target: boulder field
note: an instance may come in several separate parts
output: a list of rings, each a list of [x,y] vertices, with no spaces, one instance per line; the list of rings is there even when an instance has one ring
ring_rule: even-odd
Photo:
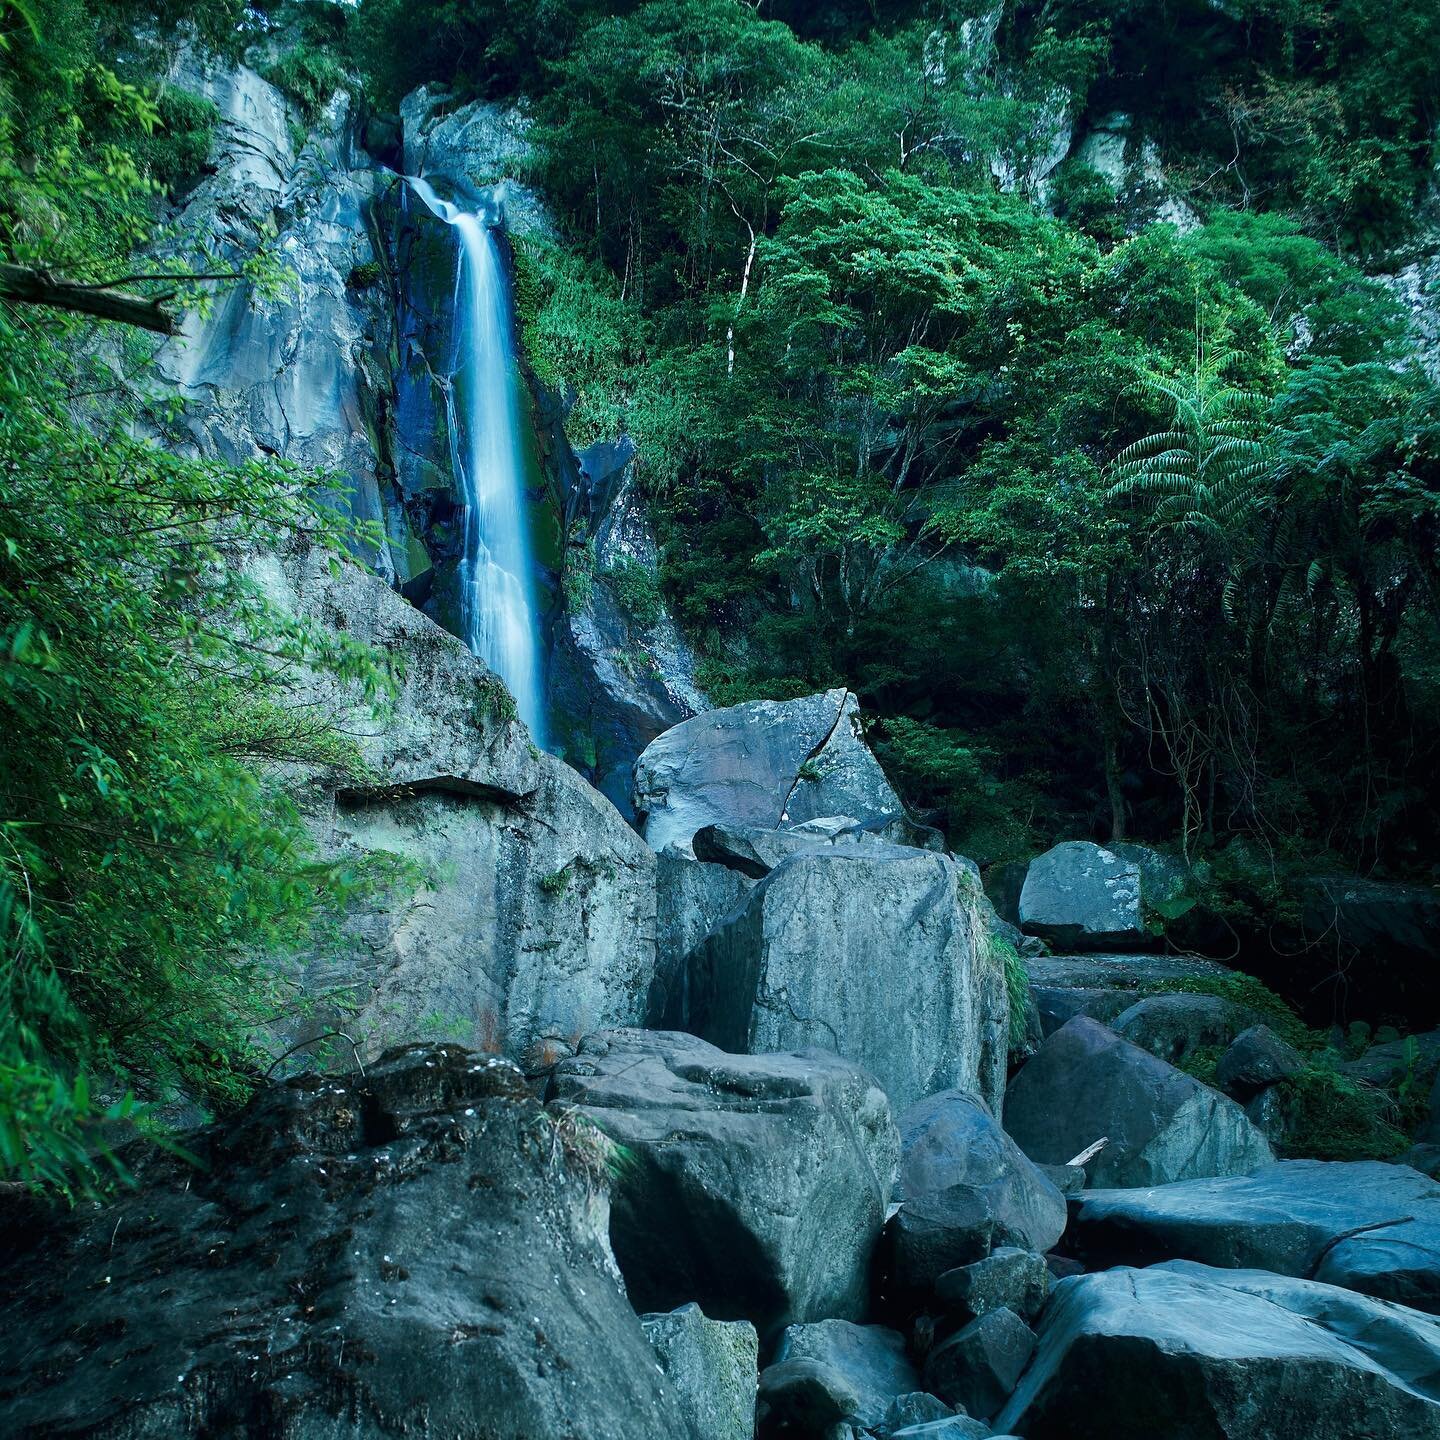
[[[1303,1061],[1244,1006],[1191,990],[1228,974],[1210,961],[1147,954],[1102,903],[1133,909],[1147,882],[1143,856],[1075,868],[1067,850],[1019,910],[1029,935],[998,917],[971,864],[903,811],[866,746],[847,692],[705,713],[666,731],[636,763],[639,834],[583,778],[531,746],[483,664],[378,580],[298,551],[251,562],[276,604],[404,656],[394,696],[380,719],[341,681],[303,682],[358,738],[347,764],[293,766],[285,777],[326,854],[399,860],[391,889],[355,906],[337,950],[285,962],[317,1002],[305,1025],[267,1036],[281,1073],[239,1114],[185,1138],[202,1167],[154,1153],[135,1160],[136,1191],[40,1228],[11,1196],[13,1245],[0,1265],[0,1399],[8,1434],[136,1439],[260,1435],[319,1440],[402,1434],[493,1440],[983,1440],[987,1439],[1399,1440],[1440,1434],[1436,1322],[1440,1285],[1440,1185],[1403,1165],[1277,1162],[1248,1112]],[[338,1029],[348,1064],[328,1074],[315,1041]],[[1011,1024],[1021,946],[1031,975],[1024,1024]],[[1215,1052],[1217,1089],[1177,1067]],[[438,1016],[465,1044],[415,1041]],[[1088,950],[1035,955],[1045,934]]]
[[[382,724],[339,682],[316,683],[315,700],[350,716],[359,754],[349,765],[295,767],[286,779],[329,854],[402,856],[418,900],[366,902],[345,920],[350,951],[288,961],[303,986],[353,985],[357,999],[268,1038],[283,1072],[239,1114],[184,1139],[201,1168],[173,1155],[141,1155],[133,1193],[42,1227],[10,1196],[13,1243],[0,1266],[0,1397],[8,1434],[136,1439],[260,1435],[321,1440],[402,1434],[493,1440],[987,1440],[1293,1440],[1408,1440],[1440,1433],[1440,1185],[1404,1165],[1276,1161],[1248,1111],[1303,1061],[1243,1005],[1171,988],[1225,978],[1211,962],[1106,948],[1031,956],[1027,1027],[1010,1024],[1017,933],[996,915],[970,864],[901,810],[865,746],[845,692],[702,715],[663,734],[660,756],[640,759],[647,843],[579,776],[531,747],[475,658],[378,581],[297,553],[253,561],[279,604],[404,654],[404,672]],[[467,1017],[460,1045],[403,1041],[435,1011]],[[348,1065],[324,1074],[307,1039],[343,1027]],[[1072,926],[1061,891],[1046,927],[1072,944],[1096,898],[1076,899]],[[1218,1051],[1215,1089],[1177,1066]],[[809,807],[796,796],[828,775],[833,792]],[[1090,932],[1112,947],[1121,931],[1108,920]]]

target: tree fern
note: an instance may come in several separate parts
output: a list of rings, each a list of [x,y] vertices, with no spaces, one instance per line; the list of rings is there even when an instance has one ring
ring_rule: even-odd
[[[1182,379],[1147,374],[1140,385],[1170,411],[1168,426],[1123,448],[1112,463],[1110,498],[1135,502],[1149,510],[1152,523],[1160,527],[1200,532],[1231,549],[1249,517],[1269,504],[1274,464],[1266,401],[1259,393],[1231,385],[1224,376],[1235,358],[1231,352],[1207,354],[1203,339],[1197,343],[1194,371]]]

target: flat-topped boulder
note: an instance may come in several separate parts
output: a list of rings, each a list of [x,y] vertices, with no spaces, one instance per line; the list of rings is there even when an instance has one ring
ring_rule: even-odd
[[[1440,1435],[1440,1327],[1430,1317],[1324,1285],[1255,1271],[1227,1271],[1178,1262],[1145,1269],[1123,1268],[1069,1278],[1057,1286],[1042,1318],[1035,1357],[995,1424],[1033,1440],[1073,1440],[1081,1435],[1121,1440],[1270,1440],[1291,1436],[1314,1440],[1431,1440]]]
[[[1001,958],[989,942],[988,903],[970,870],[946,855],[876,841],[794,854],[769,873],[688,957],[689,1028],[727,1050],[757,1053],[813,1046],[833,1050],[872,1072],[898,1108],[941,1089],[964,1088],[999,1106],[1008,1042],[1008,1001]]]
[[[634,809],[643,820],[645,840],[657,851],[673,843],[688,851],[697,830],[714,823],[782,828],[825,816],[846,816],[858,821],[902,814],[904,808],[860,734],[856,697],[842,688],[791,701],[757,701],[699,714],[665,731],[644,750],[635,765]]]
[[[1069,841],[1060,843],[1030,862],[1018,901],[1019,928],[1060,948],[1099,950],[1142,946],[1149,938],[1142,911],[1140,866],[1112,851],[1087,841]]]
[[[1107,1025],[1140,1000],[1153,995],[1173,993],[1197,981],[1218,982],[1233,974],[1225,965],[1196,956],[1110,952],[1078,955],[1047,955],[1026,959],[1031,989],[1043,1031],[1047,1035],[1077,1015],[1086,1015]]]
[[[871,1254],[884,1222],[899,1143],[885,1094],[864,1070],[827,1052],[735,1056],[687,1034],[622,1029],[589,1037],[578,1055],[557,1065],[552,1082],[552,1108],[588,1120],[622,1147],[623,1160],[612,1200],[611,1239],[632,1300],[641,1311],[666,1311],[694,1300],[712,1320],[749,1319],[767,1342],[786,1325],[832,1318],[860,1320],[866,1311]]]
[[[1051,1035],[1011,1081],[1006,1093],[1004,1115],[1008,1131],[1032,1159],[1047,1164],[1064,1164],[1102,1138],[1107,1143],[1086,1167],[1092,1184],[1114,1186],[1153,1186],[1191,1177],[1248,1173],[1273,1159],[1268,1143],[1235,1102],[1086,1017],[1077,1017]]]
[[[1440,1184],[1408,1167],[1377,1162],[1294,1160],[1267,1165],[1250,1175],[1194,1179],[1147,1189],[1091,1190],[1074,1198],[1067,1244],[1092,1264],[1141,1264],[1174,1257],[1224,1267],[1256,1267],[1291,1276],[1314,1279],[1433,1312],[1440,1312]]]

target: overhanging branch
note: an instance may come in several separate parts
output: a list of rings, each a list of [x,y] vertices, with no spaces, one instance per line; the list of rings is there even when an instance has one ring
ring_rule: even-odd
[[[71,282],[46,270],[0,262],[0,300],[43,305],[132,325],[168,336],[178,332],[180,318],[163,303],[174,296],[146,297],[105,287],[98,287]]]

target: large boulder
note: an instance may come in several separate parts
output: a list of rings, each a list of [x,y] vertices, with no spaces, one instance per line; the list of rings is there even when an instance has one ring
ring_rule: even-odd
[[[1241,1101],[1248,1101],[1267,1088],[1301,1073],[1305,1067],[1305,1058],[1264,1024],[1255,1024],[1239,1034],[1216,1063],[1215,1082],[1229,1094]]]
[[[988,1419],[998,1414],[1018,1382],[1036,1346],[1036,1336],[1018,1315],[1007,1308],[996,1308],[978,1316],[928,1355],[924,1372],[926,1388],[966,1414]]]
[[[1139,865],[1091,842],[1071,841],[1060,843],[1031,862],[1020,894],[1018,910],[1020,928],[1056,946],[1081,950],[1101,950],[1143,945],[1148,940],[1141,903],[1141,874]]]
[[[558,1065],[551,1084],[554,1106],[590,1120],[622,1147],[624,1159],[613,1201],[612,1241],[632,1299],[642,1311],[668,1310],[693,1299],[714,1319],[749,1319],[767,1342],[785,1325],[829,1318],[862,1319],[867,1305],[869,1260],[884,1220],[899,1142],[884,1094],[864,1071],[828,1053],[732,1056],[688,1034],[621,1029],[586,1040],[581,1054]]]
[[[972,1090],[998,1106],[1008,1044],[1008,1003],[1002,962],[989,943],[984,896],[970,872],[945,855],[877,842],[795,854],[769,873],[689,957],[690,1029],[728,1050],[756,1052],[813,1046],[832,1050],[869,1068],[898,1107],[926,1095],[952,1086]]]
[[[695,1433],[707,1440],[752,1440],[758,1376],[758,1341],[754,1327],[746,1321],[723,1322],[708,1319],[693,1302],[669,1313],[641,1315],[641,1325],[656,1354],[661,1368],[690,1419]]]
[[[634,810],[643,820],[645,838],[657,852],[674,843],[687,851],[696,832],[707,824],[724,823],[780,828],[822,816],[845,815],[861,820],[903,812],[903,807],[861,737],[856,698],[847,690],[837,689],[797,700],[752,702],[701,714],[670,728],[647,747],[635,765]]]
[[[1273,1159],[1268,1144],[1237,1104],[1090,1019],[1078,1016],[1050,1036],[1012,1081],[1006,1093],[1005,1114],[1008,1131],[1034,1161],[1062,1165],[1101,1138],[1108,1142],[1087,1167],[1092,1185],[1153,1186],[1191,1177],[1248,1173]]]
[[[1440,1327],[1427,1316],[1318,1284],[1252,1271],[1224,1271],[1182,1263],[1077,1276],[1060,1283],[1046,1309],[1034,1360],[996,1424],[1033,1440],[1157,1440],[1281,1440],[1425,1440],[1440,1433]]]
[[[31,1247],[12,1250],[3,1261],[0,1324],[12,1341],[0,1356],[0,1401],[10,1437],[83,1435],[105,1440],[281,1434],[374,1440],[405,1433],[520,1440],[701,1438],[663,1375],[619,1283],[607,1242],[606,1161],[596,1140],[546,1116],[510,1065],[450,1046],[416,1046],[391,1053],[361,1072],[333,1078],[311,1074],[262,1091],[238,1118],[186,1138],[201,1166],[163,1155],[140,1162],[139,1188],[108,1205],[55,1216]]]
[[[1142,1264],[1165,1258],[1181,1258],[1216,1266],[1257,1267],[1300,1278],[1310,1278],[1440,1313],[1440,1184],[1401,1164],[1296,1160],[1268,1165],[1251,1175],[1200,1179],[1140,1190],[1092,1190],[1075,1198],[1067,1245],[1093,1264]]]
[[[1179,1065],[1197,1050],[1226,1048],[1243,1031],[1254,1023],[1255,1014],[1232,1001],[1215,995],[1175,993],[1154,995],[1141,1000],[1119,1014],[1111,1023],[1111,1028],[1127,1040],[1171,1064]]]
[[[357,905],[346,921],[344,945],[294,960],[295,979],[313,1002],[309,1016],[277,1036],[280,1048],[338,1029],[353,1037],[362,1055],[429,1030],[518,1056],[557,1040],[569,1045],[590,1029],[644,1022],[654,976],[655,857],[605,799],[561,762],[534,749],[498,678],[463,645],[376,579],[347,564],[335,570],[314,550],[258,557],[251,568],[273,603],[305,622],[345,634],[405,661],[397,695],[379,719],[345,680],[313,676],[299,682],[297,697],[357,737],[358,763],[348,769],[302,766],[291,784],[324,856],[354,864],[403,862],[407,873],[385,895]]]
[[[902,1199],[913,1199],[964,1184],[979,1191],[993,1220],[993,1233],[998,1243],[1043,1253],[1054,1247],[1066,1225],[1066,1203],[1058,1189],[1001,1128],[984,1102],[965,1092],[952,1090],[925,1098],[903,1111],[899,1118],[901,1161],[896,1193]]]

